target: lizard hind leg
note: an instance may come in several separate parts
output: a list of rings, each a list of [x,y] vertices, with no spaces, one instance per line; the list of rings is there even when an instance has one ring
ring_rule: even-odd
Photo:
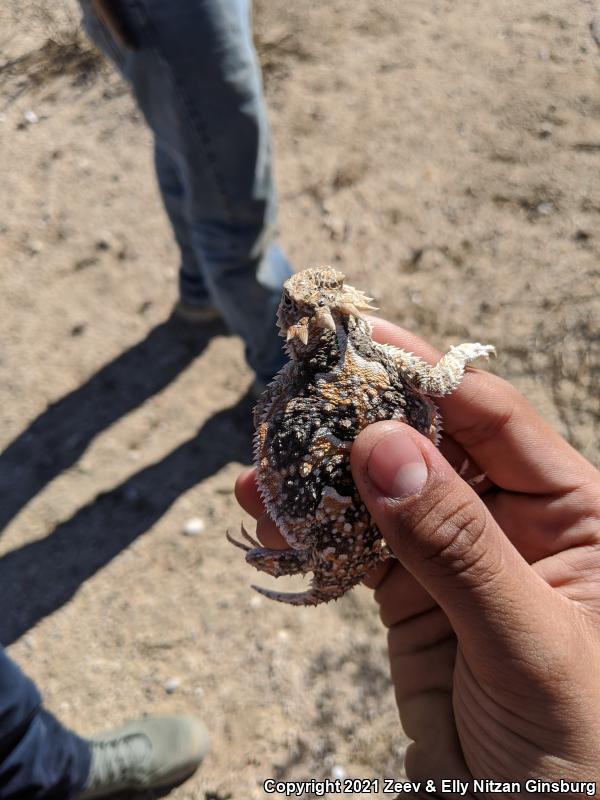
[[[270,599],[284,603],[299,606],[314,606],[327,600],[321,598],[310,589],[303,592],[291,593],[281,592],[254,585],[251,587],[260,594]]]
[[[317,586],[313,585],[306,590],[301,592],[281,592],[254,585],[251,587],[260,594],[270,599],[280,602],[297,606],[314,606],[337,599],[343,595],[347,590],[346,588],[341,588],[336,591],[326,592],[320,590]]]
[[[307,550],[285,549],[276,550],[262,547],[254,538],[250,536],[242,524],[240,533],[249,544],[235,540],[230,534],[226,532],[226,537],[230,543],[243,550],[246,555],[246,561],[257,569],[275,577],[304,574],[312,570],[313,566],[311,553]]]
[[[246,554],[246,562],[257,569],[275,577],[305,574],[312,569],[312,563],[306,551],[299,551],[291,549],[279,550],[264,548],[250,549]]]
[[[377,562],[393,556],[380,538],[360,561],[352,565],[344,559],[338,562],[337,567],[330,559],[326,559],[328,568],[324,568],[323,562],[318,562],[313,568],[314,576],[310,587],[303,592],[291,593],[280,592],[253,585],[253,588],[261,594],[271,599],[281,602],[298,606],[312,606],[338,599],[359,583]]]

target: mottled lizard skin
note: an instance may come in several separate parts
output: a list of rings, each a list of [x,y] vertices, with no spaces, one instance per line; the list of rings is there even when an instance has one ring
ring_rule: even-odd
[[[269,598],[296,605],[315,605],[336,599],[362,580],[377,562],[390,555],[355,487],[350,470],[350,449],[355,438],[364,427],[379,420],[397,419],[406,422],[438,444],[442,420],[431,397],[446,395],[458,387],[468,361],[494,353],[494,347],[473,342],[454,347],[434,366],[408,352],[372,341],[370,324],[363,314],[372,309],[370,297],[344,283],[344,275],[335,269],[324,267],[299,272],[286,281],[276,320],[290,360],[264,392],[255,409],[255,462],[258,486],[268,512],[290,546],[285,550],[265,549],[242,529],[243,542],[231,541],[246,552],[246,560],[256,568],[273,576],[313,573],[309,589],[298,593],[285,593],[253,587]]]

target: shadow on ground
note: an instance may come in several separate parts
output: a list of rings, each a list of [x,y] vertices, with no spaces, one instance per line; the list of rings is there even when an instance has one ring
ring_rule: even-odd
[[[231,462],[250,463],[252,431],[251,419],[252,397],[247,394],[233,406],[217,412],[202,425],[197,434],[160,461],[138,472],[118,487],[100,495],[44,538],[12,551],[0,560],[0,607],[11,611],[0,620],[0,642],[8,646],[39,621],[69,601],[81,584],[109,562],[158,520],[181,494]],[[0,455],[0,517],[3,526],[49,482],[78,459],[95,435],[164,387],[202,351],[213,334],[222,332],[220,328],[205,329],[202,335],[178,337],[172,320],[153,329],[146,339],[103,368],[83,386],[50,407]]]
[[[168,385],[205,349],[212,337],[225,332],[221,325],[216,324],[196,330],[171,317],[151,330],[145,338],[98,371],[87,383],[47,408],[0,454],[0,533],[22,508],[62,472],[76,463],[97,435]]]

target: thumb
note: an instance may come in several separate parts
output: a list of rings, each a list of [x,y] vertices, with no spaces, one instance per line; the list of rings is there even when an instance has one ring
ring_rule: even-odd
[[[392,421],[373,424],[360,433],[353,446],[351,460],[353,475],[360,494],[391,550],[445,611],[467,656],[471,654],[476,661],[494,661],[501,655],[514,658],[522,649],[525,636],[530,643],[543,636],[557,635],[557,620],[551,608],[561,600],[516,551],[474,491],[463,481],[429,439],[401,422]]]

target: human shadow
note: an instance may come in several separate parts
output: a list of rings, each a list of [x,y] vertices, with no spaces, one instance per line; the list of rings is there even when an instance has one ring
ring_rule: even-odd
[[[83,385],[47,408],[0,455],[0,533],[19,511],[59,474],[76,462],[98,434],[165,387],[199,355],[215,335],[226,333],[223,324],[218,322],[197,329],[172,317],[151,330],[145,338],[98,371]]]
[[[248,393],[233,406],[216,413],[204,423],[196,435],[178,447],[162,460],[141,470],[119,486],[98,496],[43,539],[27,544],[0,559],[0,607],[11,611],[0,618],[0,642],[6,646],[14,642],[36,623],[62,606],[72,598],[80,585],[108,563],[157,521],[180,495],[230,462],[251,463],[252,428],[251,413],[254,398]]]

